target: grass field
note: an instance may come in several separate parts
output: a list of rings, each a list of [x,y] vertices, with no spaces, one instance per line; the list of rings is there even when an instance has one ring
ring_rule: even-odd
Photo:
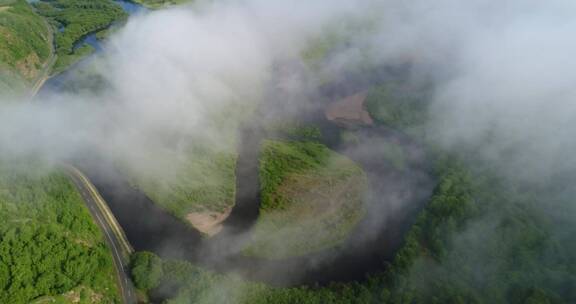
[[[62,174],[42,169],[42,165],[36,162],[30,162],[26,165],[3,162],[0,165],[0,250],[0,303],[74,303],[75,298],[83,299],[83,303],[119,303],[118,293],[112,258],[99,229],[94,223],[79,194],[67,177]]]
[[[18,93],[28,87],[33,80],[38,76],[50,56],[51,51],[50,40],[50,31],[46,23],[43,18],[35,14],[31,6],[24,0],[0,0],[0,87],[3,93],[13,91],[13,93]]]
[[[260,217],[255,225],[252,243],[244,250],[247,255],[271,258],[281,258],[301,255],[336,246],[345,240],[363,214],[362,197],[368,184],[364,172],[349,159],[330,150],[321,144],[313,142],[279,141],[268,140],[263,143],[260,163],[261,201]]]

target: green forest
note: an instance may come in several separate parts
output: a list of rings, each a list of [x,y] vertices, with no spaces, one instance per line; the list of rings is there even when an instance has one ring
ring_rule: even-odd
[[[480,170],[467,167],[455,156],[445,156],[436,160],[436,173],[440,181],[430,201],[409,232],[400,251],[383,272],[367,277],[364,281],[349,283],[334,283],[326,287],[273,288],[259,283],[250,283],[232,275],[218,275],[201,269],[185,261],[162,260],[150,253],[136,253],[132,266],[132,274],[140,289],[149,290],[154,288],[177,291],[176,296],[166,303],[284,303],[288,304],[305,303],[521,303],[573,303],[576,299],[573,284],[576,280],[574,231],[565,233],[563,238],[552,232],[551,218],[537,212],[538,194],[520,189],[520,185],[508,183],[498,178],[488,170]],[[484,231],[478,225],[492,225]],[[137,259],[138,255],[147,255],[146,259]]]
[[[82,38],[89,34],[107,29],[114,23],[120,21],[125,20],[127,16],[122,7],[111,0],[56,0],[54,1],[36,1],[34,5],[38,13],[49,19],[55,31],[55,37],[56,53],[58,57],[53,70],[53,75],[61,72],[74,63],[83,57],[93,52],[92,46],[83,45],[78,45]]]
[[[446,152],[428,141],[423,132],[413,132],[414,138],[426,145],[437,184],[429,201],[404,239],[403,245],[392,261],[383,264],[383,271],[368,276],[362,281],[346,283],[333,283],[323,287],[274,288],[264,284],[249,282],[237,276],[212,273],[184,261],[163,260],[150,253],[137,253],[148,258],[133,260],[132,274],[136,281],[146,281],[136,286],[153,294],[161,290],[169,290],[175,295],[166,303],[287,303],[392,303],[397,304],[434,303],[476,303],[480,304],[505,303],[576,303],[576,256],[576,231],[558,231],[555,222],[570,221],[575,212],[566,207],[574,194],[570,183],[576,175],[572,172],[535,184],[500,175],[496,166],[483,162],[473,149],[460,153]],[[383,115],[376,123],[392,125],[399,130],[413,130],[413,126],[424,124],[426,116],[412,113],[414,107],[420,107],[417,96],[407,96],[415,102],[401,103],[406,96],[392,86],[386,85],[374,89],[368,110],[372,112],[385,110],[394,115]],[[263,191],[271,195],[263,200],[263,208],[275,209],[285,207],[286,201],[276,200],[274,192],[266,192],[266,187],[278,187],[282,180],[283,164],[276,159],[274,166],[263,165],[269,171],[264,173]],[[308,153],[309,157],[327,154]],[[550,207],[551,212],[542,209],[542,205]],[[291,149],[287,146],[275,148],[283,150]]]
[[[524,178],[519,172],[506,172],[480,154],[480,147],[443,148],[428,134],[433,86],[424,80],[415,84],[408,73],[395,65],[384,82],[374,81],[376,67],[373,56],[377,51],[355,45],[373,31],[378,14],[371,16],[336,20],[309,36],[299,58],[312,85],[322,87],[361,75],[373,83],[361,85],[367,96],[363,106],[374,121],[374,127],[386,127],[423,147],[434,184],[432,193],[404,236],[399,250],[376,271],[357,281],[289,287],[275,287],[230,273],[215,272],[188,261],[162,258],[155,253],[142,251],[132,254],[128,271],[143,300],[162,298],[165,304],[317,304],[567,304],[576,303],[576,211],[574,207],[576,173],[567,169],[549,176]],[[39,160],[1,159],[0,164],[0,304],[89,303],[121,303],[115,270],[109,248],[69,176]],[[242,247],[234,249],[245,258],[280,260],[338,248],[368,211],[362,200],[369,186],[367,175],[357,163],[324,145],[319,127],[291,122],[275,122],[263,127],[275,138],[261,141],[258,174],[261,204],[256,222]],[[148,149],[110,157],[131,185],[176,218],[191,225],[190,214],[199,213],[227,217],[235,202],[239,131],[241,124],[255,118],[253,104],[243,101],[220,112],[211,108],[202,115],[209,134],[162,133],[157,142],[152,134]],[[56,76],[96,50],[82,40],[93,33],[102,40],[126,21],[128,14],[114,0],[0,0],[0,93],[23,92],[50,73]],[[411,170],[408,148],[396,142],[386,142],[378,154],[397,171]],[[108,88],[107,77],[85,70],[66,85],[77,93],[86,84],[99,93]],[[340,50],[359,52],[345,77],[330,69]],[[190,0],[133,0],[148,8],[157,9],[187,2]],[[339,130],[341,140],[352,146],[364,125]],[[495,158],[512,160],[519,154],[506,150]],[[415,54],[408,54],[406,61],[418,61]],[[379,248],[385,245],[375,242],[369,245]],[[198,8],[195,14],[207,13]]]
[[[71,298],[80,297],[82,303],[118,303],[119,299],[112,258],[99,229],[94,223],[79,194],[66,176],[43,167],[40,162],[34,161],[28,163],[3,161],[0,165],[0,219],[0,268],[0,303],[29,303],[35,300],[40,302],[58,300],[62,303],[72,303]]]

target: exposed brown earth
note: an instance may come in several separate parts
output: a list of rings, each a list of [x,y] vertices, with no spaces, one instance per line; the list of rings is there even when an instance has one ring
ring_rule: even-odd
[[[195,228],[199,231],[209,236],[212,236],[220,232],[222,228],[222,222],[227,219],[233,209],[231,207],[221,212],[208,211],[200,212],[192,212],[187,214],[186,218],[192,225]]]
[[[362,125],[372,125],[373,121],[369,114],[365,109],[364,104],[368,94],[367,92],[360,92],[335,102],[329,105],[325,112],[326,117],[329,120],[345,126]]]

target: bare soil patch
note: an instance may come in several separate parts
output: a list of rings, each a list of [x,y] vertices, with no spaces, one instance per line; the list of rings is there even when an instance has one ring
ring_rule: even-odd
[[[192,225],[195,228],[201,232],[209,236],[212,236],[220,232],[222,228],[222,223],[227,219],[233,209],[231,207],[221,212],[208,211],[198,212],[192,212],[187,214],[186,218]]]
[[[325,114],[328,120],[347,126],[354,125],[372,125],[373,121],[369,114],[366,110],[364,104],[367,97],[368,93],[365,91],[347,97],[333,103],[326,109]]]

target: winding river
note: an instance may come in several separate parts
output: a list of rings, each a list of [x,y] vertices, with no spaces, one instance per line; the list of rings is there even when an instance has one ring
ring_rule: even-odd
[[[354,91],[362,90],[365,84],[352,82],[347,85],[334,86],[325,90],[320,98],[325,101],[305,119],[321,127],[326,145],[352,159],[364,169],[368,177],[369,191],[365,200],[367,210],[366,215],[351,233],[347,241],[337,248],[290,259],[270,260],[243,256],[240,251],[252,226],[257,219],[260,202],[258,171],[259,142],[268,136],[258,125],[246,125],[240,132],[239,160],[236,170],[237,181],[236,204],[221,233],[210,239],[203,238],[200,234],[156,205],[140,191],[129,184],[126,179],[114,166],[112,161],[101,156],[87,153],[75,160],[76,164],[93,182],[123,228],[129,241],[137,251],[145,250],[154,252],[162,257],[184,259],[220,272],[236,272],[251,280],[262,281],[276,286],[321,285],[336,281],[342,282],[364,280],[368,274],[382,270],[402,245],[403,237],[415,220],[417,213],[423,208],[431,193],[434,183],[430,174],[424,148],[400,132],[381,126],[359,127],[350,131],[356,135],[357,140],[353,142],[340,141],[341,128],[324,119],[323,109],[330,101]],[[399,169],[388,162],[377,147],[391,141],[404,149],[406,167]],[[66,80],[73,76],[73,71],[87,62],[89,57],[70,70],[50,79],[40,91],[58,91],[64,89]],[[120,2],[129,13],[139,12],[139,8],[132,3]],[[85,38],[85,43],[99,43],[92,34]],[[99,44],[97,50],[103,51]]]
[[[145,250],[154,252],[162,257],[184,259],[219,272],[236,272],[251,280],[262,281],[275,286],[321,285],[336,281],[342,282],[363,280],[369,274],[382,270],[386,262],[391,260],[402,244],[403,237],[413,223],[417,214],[426,203],[432,190],[433,182],[428,172],[426,157],[420,146],[401,133],[384,127],[367,127],[356,130],[357,140],[353,143],[345,143],[335,140],[326,143],[333,149],[351,158],[365,170],[369,181],[369,192],[366,198],[366,215],[351,233],[347,241],[340,247],[300,257],[278,260],[271,260],[244,256],[240,253],[251,227],[257,219],[260,201],[258,174],[258,157],[260,142],[267,135],[257,126],[249,126],[241,131],[238,165],[236,170],[237,182],[236,204],[221,233],[209,239],[204,238],[197,232],[156,205],[141,192],[128,184],[126,180],[110,161],[96,156],[86,157],[78,162],[78,166],[87,174],[101,193],[125,231],[128,239],[136,250]],[[394,142],[403,146],[406,157],[406,167],[398,169],[386,160],[374,146],[386,142]],[[325,120],[315,120],[325,134],[340,132],[339,127]]]
[[[89,45],[95,50],[92,54],[81,59],[73,65],[63,72],[49,78],[40,89],[37,95],[40,99],[42,96],[51,92],[58,92],[67,89],[67,85],[72,77],[74,77],[75,73],[87,65],[94,59],[96,55],[105,51],[105,49],[101,41],[96,37],[97,31],[86,35],[73,45],[73,49],[75,50],[84,45]],[[147,9],[141,5],[125,0],[115,0],[116,3],[121,6],[126,13],[130,16],[147,13]]]

